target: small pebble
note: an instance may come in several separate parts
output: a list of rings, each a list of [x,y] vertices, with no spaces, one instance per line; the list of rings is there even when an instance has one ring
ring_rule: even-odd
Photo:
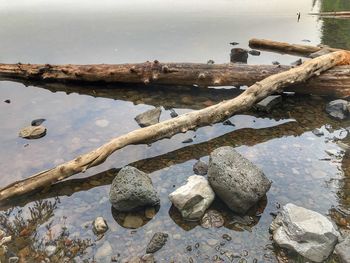
[[[31,125],[34,126],[39,126],[45,121],[47,120],[42,118],[40,119],[38,119],[32,120]]]
[[[184,143],[191,143],[194,141],[192,140],[194,139],[191,138],[187,139],[181,142]]]
[[[10,99],[6,99],[4,102],[9,104],[10,103],[11,103]]]

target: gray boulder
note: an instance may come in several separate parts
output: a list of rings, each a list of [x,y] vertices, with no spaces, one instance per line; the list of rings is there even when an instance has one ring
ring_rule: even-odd
[[[336,245],[335,249],[335,253],[336,253],[341,263],[350,263],[350,236],[348,236],[340,243]]]
[[[266,177],[262,171],[247,159],[241,155],[231,147],[222,147],[213,151],[210,155],[208,174],[208,180],[214,191],[230,209],[238,213],[243,214],[263,197],[265,196],[271,185],[271,181]]]
[[[180,187],[170,194],[169,193],[169,198],[174,205],[181,212],[183,219],[195,221],[200,219],[204,214],[206,210],[212,203],[215,197],[214,193],[205,177],[198,175],[194,175],[189,177],[186,184]]]
[[[114,179],[111,186],[109,196],[110,201],[115,209],[119,211],[132,211],[145,206],[154,206],[159,204],[160,200],[154,188],[151,180],[149,176],[145,173],[131,166],[127,166],[121,169]]]
[[[149,110],[136,116],[135,119],[135,120],[139,125],[141,127],[145,127],[159,123],[159,119],[161,114],[161,109],[162,108],[158,107],[157,108]]]
[[[272,231],[274,240],[279,246],[296,252],[309,260],[316,262],[322,262],[329,257],[338,241],[340,235],[335,226],[331,221],[324,216],[316,212],[288,203],[290,204],[285,205],[282,210],[271,224],[270,229]]]
[[[336,99],[338,100],[334,100],[328,103],[326,107],[326,111],[331,117],[342,120],[346,118],[347,118],[349,111],[350,107],[350,103],[348,101],[340,99]]]

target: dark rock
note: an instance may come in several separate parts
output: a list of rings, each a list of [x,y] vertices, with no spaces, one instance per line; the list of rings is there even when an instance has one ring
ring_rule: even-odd
[[[321,50],[310,54],[309,56],[310,58],[314,58],[327,54],[331,53],[333,51],[330,51],[330,50],[326,48],[322,48]]]
[[[224,224],[224,219],[223,217],[218,211],[214,210],[208,210],[204,215],[201,220],[201,226],[205,228],[210,228],[214,227],[218,228],[223,226]]]
[[[248,51],[244,49],[240,48],[233,48],[232,50],[231,48],[230,61],[233,63],[247,63],[248,55]]]
[[[181,142],[184,143],[192,143],[193,141],[193,139],[191,138],[189,138]]]
[[[301,41],[306,42],[311,42],[311,41],[307,39],[304,39]]]
[[[317,136],[319,137],[324,135],[324,132],[320,129],[317,128],[313,130],[312,133]]]
[[[159,123],[159,119],[161,114],[161,109],[162,108],[158,107],[157,108],[149,110],[143,113],[138,115],[135,117],[135,121],[139,124],[140,127],[145,127]]]
[[[129,211],[136,210],[141,207],[148,206],[154,206],[159,204],[160,200],[152,184],[150,177],[145,173],[135,168],[130,166],[126,166],[118,172],[112,183],[110,190],[109,197],[113,207],[117,210],[122,211]]]
[[[249,50],[248,53],[253,56],[260,56],[261,52],[257,50]]]
[[[302,64],[303,63],[302,60],[303,59],[299,59],[291,63],[291,65],[296,66],[298,66]]]
[[[273,61],[272,64],[275,65],[280,65],[280,62],[276,61]]]
[[[215,64],[214,60],[211,60],[211,59],[206,62],[208,63],[206,64],[211,65]]]
[[[4,102],[9,104],[10,103],[11,103],[10,99],[6,99]]]
[[[231,241],[232,239],[232,237],[231,236],[227,234],[223,234],[222,237],[223,239],[227,241]]]
[[[332,117],[338,119],[343,120],[346,118],[347,118],[349,112],[350,104],[348,101],[340,99],[338,99],[328,103],[326,107],[326,112]]]
[[[230,209],[238,213],[243,214],[247,212],[249,208],[250,208],[266,195],[266,192],[270,189],[271,181],[266,177],[262,171],[247,159],[241,155],[233,148],[228,146],[215,149],[210,155],[208,174],[208,179],[214,191]]]
[[[231,43],[229,44],[234,46],[240,44],[237,42],[229,42]]]
[[[170,116],[173,118],[178,117],[178,115],[174,109],[170,109]]]
[[[336,245],[335,250],[336,255],[337,255],[340,260],[341,263],[350,263],[350,235],[343,240],[343,241]]]
[[[46,135],[46,128],[43,126],[29,126],[22,129],[19,134],[20,137],[28,139],[37,139],[42,137]]]
[[[270,112],[273,107],[278,104],[282,102],[282,96],[280,95],[272,95],[265,98],[255,105],[255,107],[256,109],[261,111]]]
[[[46,122],[46,119],[42,119],[44,118],[40,119],[36,119],[31,122],[32,127],[33,126],[37,126],[41,125],[45,120]]]
[[[193,169],[194,173],[198,175],[206,175],[208,171],[208,165],[204,162],[199,160],[194,164]]]
[[[165,244],[167,242],[168,234],[160,232],[158,232],[154,234],[154,235],[147,246],[146,251],[146,253],[154,253],[161,249]]]
[[[227,125],[234,126],[236,125],[230,121],[232,120],[227,119],[229,120],[225,120],[223,123],[223,125]]]

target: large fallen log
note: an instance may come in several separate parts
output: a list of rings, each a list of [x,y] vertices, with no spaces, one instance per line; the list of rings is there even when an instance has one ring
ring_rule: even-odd
[[[309,13],[309,15],[314,15],[324,17],[343,17],[350,18],[350,11],[335,11],[331,12],[325,12],[313,13]]]
[[[276,74],[291,69],[291,66],[257,65],[229,64],[212,65],[188,63],[163,63],[148,62],[137,64],[105,65],[54,65],[8,64],[0,64],[0,80],[5,80],[18,81],[28,85],[33,85],[50,89],[55,89],[59,90],[59,82],[74,84],[70,82],[79,82],[113,84],[117,83],[137,84],[172,85],[173,90],[175,86],[193,86],[194,84],[205,87],[210,86],[239,86],[244,85],[249,86],[271,75]],[[325,96],[342,97],[346,97],[350,96],[350,66],[337,66],[318,76],[312,78],[306,82],[299,85],[290,85],[286,87],[286,91],[297,92],[301,94],[311,94]],[[97,84],[92,89],[97,91]],[[118,88],[115,84],[110,88]]]
[[[253,85],[237,97],[197,111],[190,112],[168,120],[143,128],[138,129],[121,136],[113,139],[100,147],[88,153],[82,155],[72,160],[57,166],[51,169],[43,171],[28,178],[11,184],[1,189],[0,190],[0,201],[25,194],[42,187],[47,186],[78,173],[83,172],[92,167],[102,163],[115,151],[129,145],[150,143],[165,138],[170,138],[174,135],[180,133],[184,133],[190,130],[222,121],[237,113],[248,109],[256,103],[272,93],[281,92],[287,85],[303,82],[311,77],[337,65],[350,64],[350,52],[343,51],[339,51],[322,56],[306,62],[300,66],[278,74],[269,77]]]
[[[330,51],[335,52],[335,51],[339,51],[342,49],[330,48],[332,47],[313,46],[309,45],[293,44],[288,43],[263,39],[258,39],[254,38],[250,40],[249,41],[249,46],[252,48],[265,50],[270,51],[283,53],[288,54],[299,55],[308,57],[311,54],[319,51],[325,48]]]

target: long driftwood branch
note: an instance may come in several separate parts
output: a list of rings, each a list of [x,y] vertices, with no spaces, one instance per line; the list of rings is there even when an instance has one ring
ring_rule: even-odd
[[[341,49],[339,49],[328,47],[306,45],[296,44],[292,44],[284,42],[275,41],[263,39],[258,39],[254,38],[249,41],[249,46],[252,48],[266,50],[276,52],[284,53],[288,54],[299,55],[308,57],[311,54],[319,51],[325,48],[330,51],[333,52],[337,51],[341,51]]]
[[[47,186],[78,173],[83,172],[92,167],[102,163],[115,151],[129,145],[141,144],[153,142],[165,138],[170,138],[174,135],[180,133],[184,133],[189,130],[219,122],[224,120],[238,112],[246,110],[265,97],[275,92],[280,92],[285,87],[291,84],[303,82],[311,77],[320,73],[336,65],[343,64],[349,64],[350,60],[350,53],[345,51],[339,51],[322,56],[306,62],[300,66],[278,74],[269,77],[251,86],[247,90],[237,97],[197,111],[190,112],[148,127],[138,129],[121,136],[113,139],[100,147],[92,151],[60,165],[54,168],[41,172],[21,181],[16,182],[7,186],[0,190],[0,201],[25,194],[41,187]]]
[[[0,64],[0,80],[9,80],[22,82],[26,85],[32,85],[49,88],[57,85],[61,82],[66,83],[76,82],[112,84],[119,83],[133,84],[142,84],[144,89],[144,84],[165,85],[172,85],[172,90],[177,86],[193,86],[194,84],[205,87],[210,86],[239,86],[244,85],[249,86],[269,76],[291,69],[291,66],[257,65],[229,64],[212,65],[188,63],[163,63],[148,62],[136,64],[104,65],[42,65],[20,64]],[[286,87],[286,91],[296,92],[302,94],[311,94],[325,96],[342,97],[346,97],[350,96],[350,66],[337,66],[318,76],[312,78],[306,82],[299,85],[291,85]],[[115,85],[108,88],[119,88]],[[313,50],[318,50],[321,48],[315,47]]]
[[[333,12],[325,12],[313,13],[309,13],[309,15],[314,15],[322,17],[333,17],[346,18],[350,18],[350,11],[335,11]]]

